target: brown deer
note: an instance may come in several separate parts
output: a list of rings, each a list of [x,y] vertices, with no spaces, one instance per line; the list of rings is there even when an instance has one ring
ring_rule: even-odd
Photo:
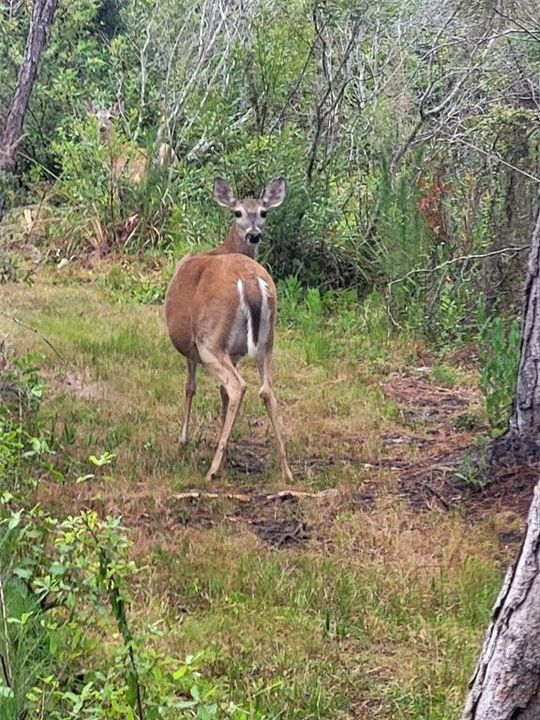
[[[119,179],[124,175],[131,183],[140,184],[145,176],[148,160],[148,151],[144,148],[138,148],[133,152],[127,149],[112,159],[112,180],[116,188]],[[105,144],[110,142],[113,123],[116,117],[123,113],[123,102],[117,102],[109,108],[98,108],[93,101],[86,101],[85,106],[88,113],[96,119],[101,142]],[[178,159],[173,149],[166,143],[160,143],[157,149],[156,161],[159,166],[163,166],[167,163],[175,163]]]
[[[273,360],[272,356],[277,304],[276,288],[271,276],[254,258],[257,246],[261,239],[267,211],[280,205],[285,198],[286,184],[282,177],[267,184],[260,199],[249,198],[238,200],[230,186],[221,178],[214,180],[214,197],[217,203],[233,212],[235,218],[223,243],[212,251],[194,255],[188,254],[178,265],[168,288],[165,299],[165,313],[168,330],[173,346],[187,359],[187,374],[184,415],[180,439],[181,444],[188,443],[188,430],[192,400],[196,390],[196,371],[199,361],[219,380],[222,404],[222,424],[217,448],[206,479],[212,479],[218,476],[222,468],[228,441],[246,389],[246,383],[236,369],[237,362],[247,354],[255,357],[262,384],[259,394],[265,405],[276,438],[283,475],[291,482],[292,478],[278,422],[278,406],[272,387]]]

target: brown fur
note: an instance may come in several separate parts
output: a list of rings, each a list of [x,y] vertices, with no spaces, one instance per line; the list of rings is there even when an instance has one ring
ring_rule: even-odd
[[[269,273],[256,261],[245,254],[227,252],[223,245],[213,251],[197,255],[189,255],[180,262],[168,288],[165,300],[165,315],[171,341],[177,350],[185,356],[192,355],[198,358],[197,341],[203,340],[216,348],[221,347],[229,336],[235,319],[238,306],[237,279],[243,279],[245,286],[246,301],[260,304],[261,300],[257,277],[266,281],[269,289],[269,304],[271,311],[271,326],[273,331],[277,301],[275,285]]]
[[[216,452],[208,476],[209,480],[219,474],[223,465],[225,449],[245,391],[245,383],[236,369],[236,362],[248,352],[248,337],[253,338],[256,360],[262,383],[259,394],[265,405],[276,436],[283,473],[292,481],[278,424],[276,399],[272,387],[272,355],[277,303],[276,288],[271,276],[254,258],[256,244],[249,242],[250,233],[261,233],[265,212],[264,198],[260,201],[250,198],[239,204],[224,181],[220,181],[230,196],[230,205],[237,215],[223,243],[212,251],[195,255],[188,255],[178,265],[168,288],[165,299],[165,315],[168,331],[173,345],[187,360],[186,398],[181,440],[183,444],[187,443],[191,404],[196,388],[196,366],[200,362],[220,381],[222,402],[222,428]],[[281,179],[270,186],[277,185],[284,197],[284,183]]]

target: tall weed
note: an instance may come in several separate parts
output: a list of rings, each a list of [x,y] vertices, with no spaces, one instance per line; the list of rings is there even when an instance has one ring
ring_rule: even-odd
[[[480,330],[480,387],[484,396],[488,418],[492,431],[498,434],[506,428],[510,413],[515,392],[520,348],[520,319],[514,318],[508,326],[502,317],[497,316],[489,319],[484,322]]]

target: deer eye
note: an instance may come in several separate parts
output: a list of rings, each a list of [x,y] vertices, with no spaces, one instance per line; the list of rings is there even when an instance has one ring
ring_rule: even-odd
[[[236,210],[234,214],[238,218],[242,217],[242,211],[240,210]]]
[[[261,210],[260,213],[261,218],[265,218],[267,215],[267,211],[265,210]]]

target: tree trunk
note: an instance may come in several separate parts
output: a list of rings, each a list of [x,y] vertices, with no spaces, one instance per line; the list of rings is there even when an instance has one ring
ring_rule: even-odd
[[[479,661],[471,683],[462,720],[538,720],[540,716],[540,575],[538,571],[540,566],[540,482],[535,489],[534,497],[529,513],[526,533],[521,550],[515,565],[509,570],[502,589],[493,611],[492,623],[487,633]]]
[[[540,461],[540,455],[540,237],[540,211],[539,209],[532,237],[528,265],[528,271],[523,300],[523,315],[520,346],[520,358],[516,390],[514,400],[514,406],[507,431],[493,442],[490,451],[492,464],[515,464]]]
[[[0,172],[11,173],[14,168],[17,149],[22,139],[22,130],[25,116],[31,94],[36,77],[40,58],[46,45],[48,32],[53,20],[58,0],[35,0],[26,43],[24,58],[19,70],[16,84],[12,99],[3,122],[2,130],[0,134]],[[1,218],[4,199],[0,194],[0,216]]]
[[[539,720],[540,713],[540,481],[536,487],[529,514],[525,537],[515,565],[509,571],[493,612],[492,622],[487,634],[466,703],[463,720]],[[539,208],[531,241],[526,285],[524,289],[519,368],[513,410],[506,433],[494,441],[491,447],[491,462],[513,464],[539,462],[540,456],[540,212]]]

